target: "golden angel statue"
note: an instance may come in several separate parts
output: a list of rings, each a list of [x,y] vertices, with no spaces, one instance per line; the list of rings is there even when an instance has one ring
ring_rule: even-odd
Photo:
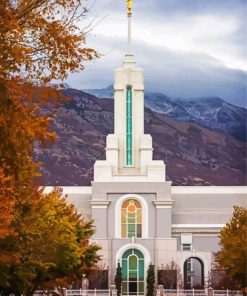
[[[126,0],[127,4],[128,14],[131,15],[132,13],[132,0]]]

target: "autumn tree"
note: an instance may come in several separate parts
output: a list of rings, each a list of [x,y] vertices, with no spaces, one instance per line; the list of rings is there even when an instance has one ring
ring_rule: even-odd
[[[24,188],[37,173],[38,164],[32,158],[33,145],[36,140],[44,144],[54,141],[55,135],[50,128],[51,114],[42,114],[41,110],[46,106],[61,103],[61,93],[49,84],[53,80],[64,80],[69,73],[83,69],[85,62],[98,56],[94,49],[85,48],[85,32],[80,29],[82,17],[83,19],[87,11],[82,5],[80,0],[16,0],[18,1],[8,0],[0,2],[0,166],[6,176],[12,175],[20,190]]]
[[[59,90],[51,85],[53,80],[63,81],[69,73],[83,69],[85,62],[97,57],[96,51],[85,46],[86,42],[85,30],[81,29],[87,10],[82,4],[82,0],[7,0],[0,2],[0,216],[0,273],[1,293],[7,293],[13,291],[17,294],[26,294],[37,286],[53,284],[57,281],[68,281],[74,276],[94,262],[95,247],[87,243],[92,230],[92,225],[83,222],[61,198],[61,194],[56,191],[51,195],[45,195],[39,191],[34,179],[39,173],[40,164],[32,156],[34,145],[37,141],[45,146],[54,142],[56,136],[51,127],[51,121],[55,114],[42,111],[46,108],[63,103],[65,99]],[[55,222],[55,216],[61,218],[59,227]],[[53,211],[48,211],[49,203],[54,204]],[[63,231],[70,233],[70,237],[64,235]],[[71,262],[66,261],[70,257]],[[48,212],[46,216],[45,207]]]
[[[1,77],[5,79],[13,79],[21,73],[24,80],[46,83],[54,79],[65,79],[69,72],[73,72],[84,68],[84,64],[86,60],[90,60],[97,56],[95,50],[89,48],[85,48],[85,30],[80,29],[81,24],[80,22],[85,16],[87,9],[81,4],[85,1],[77,0],[35,0],[31,1],[25,0],[7,0],[1,1],[0,8],[1,16],[0,20],[1,40]]]
[[[13,196],[14,194],[13,186],[13,182],[11,177],[6,177],[4,174],[2,169],[0,167],[0,225],[4,226],[5,227],[0,227],[0,239],[2,239],[8,235],[9,235],[9,233],[13,232],[13,229],[11,225],[13,220],[14,220],[14,205],[15,205]]]
[[[73,205],[69,205],[65,199],[61,196],[62,191],[56,187],[52,193],[39,195],[34,199],[33,203],[22,212],[23,216],[18,221],[16,228],[18,235],[9,236],[4,239],[0,240],[0,248],[4,245],[9,245],[19,256],[19,260],[11,261],[0,265],[0,272],[3,276],[0,285],[0,293],[7,295],[13,292],[16,296],[22,294],[29,295],[38,289],[53,289],[61,285],[65,287],[73,281],[81,278],[82,274],[87,273],[95,266],[99,259],[97,252],[100,246],[89,243],[89,239],[94,231],[91,221],[84,221]]]
[[[227,274],[233,280],[237,282],[242,289],[246,288],[247,278],[247,268],[246,270],[247,262],[247,208],[236,206],[234,206],[233,215],[231,219],[221,231],[220,234],[220,243],[221,249],[219,253],[217,254],[216,259],[220,266],[223,267]]]
[[[98,56],[95,50],[85,47],[86,40],[85,31],[80,29],[81,21],[87,12],[86,8],[82,6],[81,0],[15,0],[0,1],[0,167],[4,175],[12,178],[16,192],[15,198],[22,200],[26,197],[34,177],[38,175],[39,164],[32,157],[34,143],[38,141],[45,145],[54,142],[56,134],[51,130],[51,120],[56,114],[42,112],[43,108],[62,103],[64,99],[60,92],[49,83],[53,80],[64,80],[69,73],[83,69],[85,62]]]

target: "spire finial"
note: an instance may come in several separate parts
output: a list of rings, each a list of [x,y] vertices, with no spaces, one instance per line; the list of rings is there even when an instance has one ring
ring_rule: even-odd
[[[126,0],[127,4],[128,14],[128,16],[131,16],[132,14],[132,0]]]
[[[128,23],[128,50],[127,54],[130,55],[131,55],[131,27],[132,11],[132,0],[126,0],[127,5],[127,9]]]

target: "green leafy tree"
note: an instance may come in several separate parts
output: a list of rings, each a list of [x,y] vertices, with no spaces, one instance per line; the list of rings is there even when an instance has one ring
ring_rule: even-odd
[[[247,208],[235,206],[234,207],[233,215],[231,219],[221,231],[220,234],[220,243],[221,249],[219,253],[217,254],[216,259],[220,266],[223,267],[227,274],[232,279],[237,282],[242,289],[246,289],[247,283],[247,233]]]
[[[121,296],[122,284],[122,269],[119,261],[117,267],[116,271],[115,280],[114,279],[115,283],[117,292],[117,296]]]
[[[155,275],[155,266],[150,263],[150,264],[147,271],[147,280],[146,278],[147,284],[147,290],[146,295],[149,296],[153,296],[154,294]]]
[[[16,260],[11,260],[4,264],[0,264],[0,273],[4,275],[0,285],[0,294],[8,295],[13,292],[16,295],[32,295],[35,290],[40,289],[53,289],[59,286],[65,287],[77,279],[83,274],[87,274],[95,265],[100,259],[97,253],[99,246],[88,242],[94,231],[91,221],[84,221],[81,216],[77,213],[75,207],[67,203],[66,199],[61,196],[62,191],[56,187],[54,191],[48,194],[37,194],[37,196],[33,196],[34,200],[25,209],[22,216],[16,222],[16,235],[6,237],[0,241],[0,248],[4,245],[9,247],[9,250],[16,254]]]

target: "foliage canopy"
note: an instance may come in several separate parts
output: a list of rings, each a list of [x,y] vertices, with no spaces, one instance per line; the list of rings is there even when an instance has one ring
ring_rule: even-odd
[[[232,279],[238,283],[241,288],[245,288],[247,281],[247,268],[246,270],[247,262],[247,208],[235,206],[234,207],[233,215],[231,219],[221,231],[220,234],[220,242],[221,250],[217,255],[216,259],[220,266],[224,268],[226,272]]]
[[[86,274],[100,260],[96,252],[100,249],[97,245],[89,243],[89,239],[93,233],[92,221],[85,222],[80,215],[76,213],[74,206],[67,204],[66,199],[62,197],[62,190],[56,187],[51,193],[47,194],[39,192],[33,198],[32,202],[23,209],[18,212],[21,216],[15,220],[15,234],[7,236],[0,240],[0,248],[5,250],[5,261],[0,261],[0,290],[7,294],[11,292],[17,295],[21,292],[28,295],[38,289],[44,288],[48,289],[63,285],[66,286],[72,281],[81,278],[82,274]],[[15,254],[14,261],[12,255]]]
[[[61,190],[55,189],[51,194],[46,194],[38,189],[35,179],[39,174],[38,169],[41,165],[31,156],[37,142],[45,146],[53,143],[56,137],[51,127],[51,123],[56,114],[50,112],[49,107],[63,103],[65,99],[59,90],[51,84],[53,79],[63,81],[70,73],[83,69],[85,62],[99,56],[94,49],[86,48],[86,36],[81,27],[87,11],[80,0],[8,0],[0,2],[0,250],[0,294],[8,294],[13,292],[17,295],[31,293],[35,288],[44,287],[65,286],[74,279],[89,271],[99,259],[96,253],[99,247],[89,243],[89,238],[93,232],[92,221],[85,222],[67,202],[61,196]]]

